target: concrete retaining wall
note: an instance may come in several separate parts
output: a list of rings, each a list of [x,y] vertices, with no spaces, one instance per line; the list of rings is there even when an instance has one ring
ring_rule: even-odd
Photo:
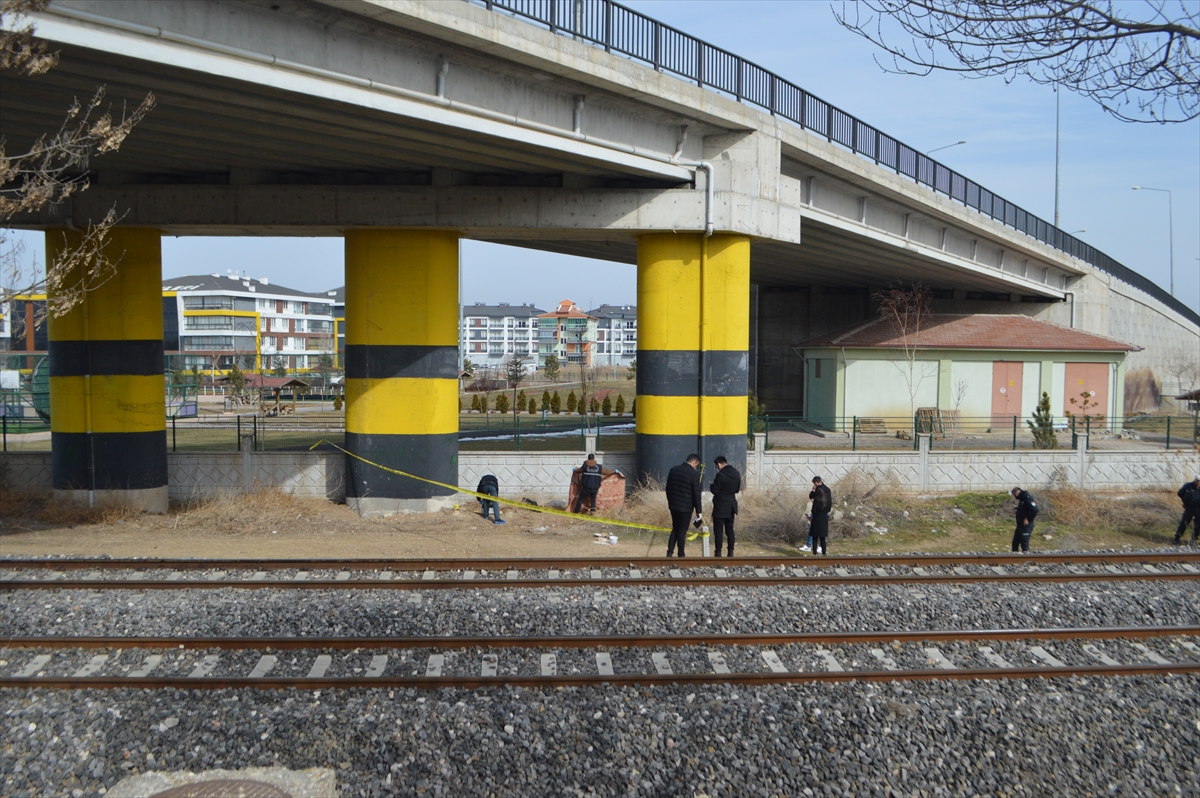
[[[830,485],[853,476],[871,482],[885,482],[898,489],[924,493],[1004,490],[1015,485],[1040,489],[1066,484],[1094,489],[1175,488],[1200,472],[1200,453],[1189,451],[1102,452],[1093,450],[954,452],[943,451],[893,452],[762,452],[749,452],[745,484],[748,489],[808,488],[812,476],[821,475]],[[168,455],[169,495],[176,502],[217,492],[268,486],[309,497],[321,497],[337,501],[344,498],[344,457],[337,453],[261,452],[257,453],[178,453]],[[459,485],[472,490],[484,472],[496,474],[503,496],[539,500],[566,499],[571,470],[583,462],[579,453],[529,452],[472,452],[459,454]],[[10,452],[1,456],[8,486],[50,491],[51,481],[50,452]],[[631,474],[635,463],[632,451],[598,455],[605,466]]]

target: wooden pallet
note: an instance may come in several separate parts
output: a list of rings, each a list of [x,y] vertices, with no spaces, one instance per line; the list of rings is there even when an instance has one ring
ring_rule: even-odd
[[[884,419],[880,418],[873,418],[861,417],[857,419],[857,432],[860,434],[887,434],[888,430]]]

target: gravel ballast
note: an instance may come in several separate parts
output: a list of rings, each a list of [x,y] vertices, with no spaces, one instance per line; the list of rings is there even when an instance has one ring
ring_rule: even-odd
[[[96,797],[127,775],[156,770],[240,769],[246,767],[335,768],[341,796],[576,796],[1196,796],[1200,795],[1200,675],[1026,680],[810,683],[742,688],[729,685],[459,690],[5,690],[0,693],[0,795]],[[371,590],[13,591],[0,606],[0,636],[369,636],[673,634],[1192,625],[1200,623],[1199,584],[1189,581],[742,587],[689,586],[408,591]],[[388,675],[422,674],[429,649],[332,651],[335,673],[348,676],[378,653],[389,654]],[[245,675],[266,651],[167,651],[161,669],[184,673],[206,654],[220,654],[219,674]],[[135,668],[149,652],[96,650],[56,653],[46,672],[66,674],[96,654],[110,654],[106,674]],[[900,668],[931,667],[919,642],[879,646]],[[938,642],[939,651],[960,667],[987,667],[975,643]],[[501,672],[536,673],[538,650],[499,649]],[[881,669],[870,644],[829,647],[849,667]],[[733,671],[765,670],[760,647],[721,648]],[[561,649],[558,673],[594,672],[593,651]],[[651,672],[650,648],[613,651],[617,670]],[[665,648],[678,672],[710,671],[699,649]],[[446,673],[478,674],[480,650],[451,650],[446,657]],[[809,646],[775,646],[790,668],[821,669]],[[1095,648],[1124,663],[1142,656],[1129,640],[1099,640]],[[1096,662],[1077,640],[1041,644],[1069,662]],[[298,675],[308,668],[310,653],[281,651],[275,675]],[[13,674],[38,652],[0,647],[0,673]],[[1014,665],[1033,665],[1024,641],[991,646]],[[1172,660],[1183,652],[1162,641],[1145,642]]]
[[[284,692],[268,691],[6,691],[0,764],[2,793],[14,796],[95,796],[124,776],[146,771],[267,766],[336,768],[341,796],[424,795],[438,796],[495,795],[831,796],[1046,795],[1194,796],[1199,794],[1200,677],[1067,679],[1029,681],[813,684],[745,689],[730,686],[537,690]]]

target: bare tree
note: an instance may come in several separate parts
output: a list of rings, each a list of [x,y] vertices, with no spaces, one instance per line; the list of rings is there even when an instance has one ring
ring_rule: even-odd
[[[892,63],[880,65],[890,72],[924,75],[938,69],[974,77],[1000,76],[1008,82],[1023,76],[1039,84],[1059,86],[1094,100],[1121,121],[1150,122],[1182,122],[1200,117],[1200,5],[1193,0],[1150,0],[1121,3],[1107,0],[845,0],[835,14],[840,24],[885,49]]]
[[[950,420],[950,429],[951,439],[949,448],[953,451],[961,422],[961,406],[967,394],[968,388],[968,383],[964,380],[958,380],[954,385],[952,394],[953,410],[953,416]]]
[[[43,276],[36,264],[25,264],[21,244],[4,231],[15,216],[66,202],[89,186],[89,165],[93,158],[117,151],[133,129],[155,105],[154,95],[149,93],[132,113],[123,107],[115,117],[111,107],[104,107],[105,89],[102,85],[85,104],[74,99],[57,131],[40,137],[18,154],[8,155],[5,138],[0,135],[0,282],[0,300],[9,301],[14,295],[48,292],[47,313],[58,317],[79,304],[87,292],[101,285],[114,274],[118,260],[104,252],[109,234],[121,218],[114,205],[100,221],[93,221],[69,238],[65,233],[62,248]],[[50,0],[0,0],[0,69],[27,76],[41,75],[58,65],[58,54],[49,51],[44,41],[38,40],[26,15],[46,9]]]
[[[1173,401],[1175,396],[1182,395],[1195,390],[1200,379],[1200,356],[1194,348],[1183,345],[1179,345],[1168,351],[1162,361],[1164,371],[1173,379],[1173,385],[1164,382],[1163,393],[1170,396]]]
[[[925,375],[921,371],[921,363],[918,359],[921,334],[928,325],[932,304],[932,292],[919,282],[911,285],[895,284],[882,291],[876,293],[872,296],[879,304],[878,313],[886,324],[890,324],[893,334],[898,341],[902,361],[893,363],[905,379],[910,399],[910,417],[916,417],[916,398]]]

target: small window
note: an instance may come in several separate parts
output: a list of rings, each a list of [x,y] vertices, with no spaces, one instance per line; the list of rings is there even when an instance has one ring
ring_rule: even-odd
[[[820,379],[822,375],[822,362],[819,358],[814,361],[814,378]]]

